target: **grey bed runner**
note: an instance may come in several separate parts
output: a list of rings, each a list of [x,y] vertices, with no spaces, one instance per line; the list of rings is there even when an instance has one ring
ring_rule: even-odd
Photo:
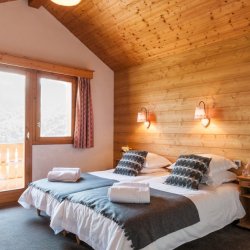
[[[192,201],[184,196],[158,190],[154,189],[150,189],[151,200],[150,204],[113,203],[108,200],[107,195],[108,187],[104,187],[102,188],[94,189],[74,194],[68,196],[67,199],[73,202],[82,204],[90,208],[115,222],[123,229],[128,240],[131,240],[133,249],[140,249],[148,245],[154,241],[166,235],[199,222],[199,216],[197,208]]]
[[[38,189],[51,195],[56,199],[61,202],[62,201],[70,194],[83,191],[86,190],[103,187],[107,186],[111,186],[114,182],[118,182],[116,180],[108,179],[99,177],[91,174],[86,173],[82,173],[80,178],[78,182],[73,183],[67,182],[49,182],[47,178],[32,182],[29,185]]]

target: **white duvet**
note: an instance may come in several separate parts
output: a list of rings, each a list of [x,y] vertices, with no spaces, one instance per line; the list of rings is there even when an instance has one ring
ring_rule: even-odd
[[[59,206],[60,202],[51,196],[51,195],[31,186],[29,186],[23,193],[20,197],[18,201],[24,208],[28,209],[32,207],[34,207],[46,213],[47,215],[52,216],[53,213],[55,209]],[[100,177],[109,179],[113,179],[119,181],[130,181],[137,182],[145,180],[148,180],[157,176],[167,175],[166,174],[166,172],[163,168],[162,172],[158,172],[149,174],[142,174],[138,176],[134,177],[135,176],[127,176],[113,173],[114,169],[110,169],[110,170],[91,172],[89,173],[91,174]]]
[[[237,219],[241,218],[246,214],[239,200],[239,193],[237,185],[233,184],[224,184],[214,189],[209,188],[208,186],[202,185],[200,190],[194,191],[183,188],[176,187],[163,184],[164,178],[156,178],[149,181],[151,187],[157,189],[178,194],[183,195],[191,199],[197,207],[201,221],[196,224],[169,234],[155,241],[143,249],[147,250],[166,250],[173,249],[187,242],[204,236],[223,227]],[[57,233],[64,229],[77,235],[80,239],[88,244],[96,250],[124,250],[131,249],[131,242],[127,240],[122,229],[113,221],[80,204],[72,203],[66,200],[57,207],[51,221],[51,228]]]

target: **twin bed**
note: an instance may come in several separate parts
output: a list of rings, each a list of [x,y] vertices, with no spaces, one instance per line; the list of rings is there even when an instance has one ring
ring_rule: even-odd
[[[66,192],[60,188],[55,190],[34,184],[30,185],[20,198],[19,203],[26,208],[34,207],[42,211],[51,216],[51,227],[56,234],[64,230],[75,234],[78,238],[97,250],[132,249],[173,249],[187,242],[204,236],[212,232],[222,228],[235,220],[243,217],[246,214],[239,200],[239,195],[238,186],[233,183],[226,183],[214,188],[200,183],[199,190],[195,190],[166,184],[164,182],[169,175],[165,172],[160,172],[135,176],[130,176],[113,173],[113,169],[105,171],[91,172],[92,180],[90,180],[91,185],[86,185],[88,178],[83,175],[85,186],[79,189]],[[150,204],[141,204],[113,203],[108,200],[107,195],[108,189],[114,182],[132,182],[149,183],[150,187],[151,200]]]
[[[195,205],[198,211],[199,217],[199,221],[196,223],[161,237],[141,248],[134,247],[134,249],[173,249],[187,242],[204,236],[212,232],[220,229],[237,219],[243,217],[245,213],[239,200],[239,195],[237,185],[232,183],[224,184],[214,189],[209,188],[204,185],[197,191],[190,190],[163,184],[165,177],[148,180],[152,189],[160,190],[164,192],[180,195],[189,198]],[[55,233],[65,230],[76,234],[80,240],[84,241],[95,249],[105,249],[109,250],[118,249],[132,249],[133,243],[128,238],[124,229],[113,220],[102,214],[96,210],[85,205],[75,201],[78,195],[84,196],[84,192],[81,194],[73,194],[70,198],[63,201],[58,207],[55,215],[51,221],[51,226]],[[187,217],[187,211],[184,209],[175,214],[178,216],[178,223]],[[137,240],[140,240],[140,228],[133,232],[139,234]],[[156,218],[157,211],[151,215],[155,220]],[[142,205],[137,205],[138,209],[142,210]],[[126,204],[122,204],[128,209],[130,207]],[[135,221],[139,227],[138,221]],[[164,224],[169,228],[169,225]],[[150,226],[148,229],[150,233]]]
[[[42,180],[40,180],[31,183],[21,196],[18,201],[23,207],[28,209],[34,207],[50,216],[53,216],[53,213],[59,205],[64,198],[68,195],[75,192],[74,191],[66,193],[63,191],[66,190],[67,192],[68,186],[72,186],[72,183],[67,183],[53,182],[52,185],[62,191],[59,191],[63,197],[59,199],[53,194],[52,190],[45,190],[43,184],[41,189],[41,181],[45,182],[44,184],[49,183],[46,178]],[[95,179],[88,181],[85,186],[86,179],[83,176],[81,184],[83,182],[83,186],[78,189],[78,192],[84,190],[112,185],[114,181],[125,181],[138,182],[162,175],[166,175],[166,171],[161,171],[153,173],[147,174],[141,174],[138,176],[129,176],[117,174],[113,174],[114,169],[110,169],[110,170],[90,172],[93,177],[102,178],[99,182],[99,186],[95,183]],[[75,185],[73,182],[73,186]]]

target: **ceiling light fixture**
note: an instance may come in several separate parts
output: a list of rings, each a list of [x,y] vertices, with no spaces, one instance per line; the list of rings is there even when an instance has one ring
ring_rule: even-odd
[[[64,6],[74,6],[80,3],[82,1],[80,0],[50,0],[56,4]]]

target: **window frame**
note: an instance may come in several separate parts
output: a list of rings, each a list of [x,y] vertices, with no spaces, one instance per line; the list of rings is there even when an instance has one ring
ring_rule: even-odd
[[[20,196],[24,191],[32,179],[32,131],[32,125],[33,127],[32,118],[33,113],[32,102],[32,72],[25,68],[16,67],[11,65],[7,65],[0,63],[0,71],[8,73],[15,73],[23,75],[26,77],[25,100],[25,126],[24,149],[24,184],[23,188],[14,189],[0,192],[0,206],[4,204],[16,202]]]
[[[40,72],[36,72],[36,83],[34,93],[35,98],[34,118],[33,129],[34,133],[34,137],[33,144],[36,145],[57,144],[73,144],[74,128],[75,122],[76,100],[77,81],[76,77],[74,77],[52,73],[43,72],[39,71]],[[63,137],[41,137],[40,134],[40,127],[39,125],[41,121],[40,122],[41,94],[41,88],[40,79],[42,78],[47,78],[55,80],[59,80],[69,82],[71,82],[72,86],[72,111],[71,124],[72,128],[71,132],[71,136]]]

